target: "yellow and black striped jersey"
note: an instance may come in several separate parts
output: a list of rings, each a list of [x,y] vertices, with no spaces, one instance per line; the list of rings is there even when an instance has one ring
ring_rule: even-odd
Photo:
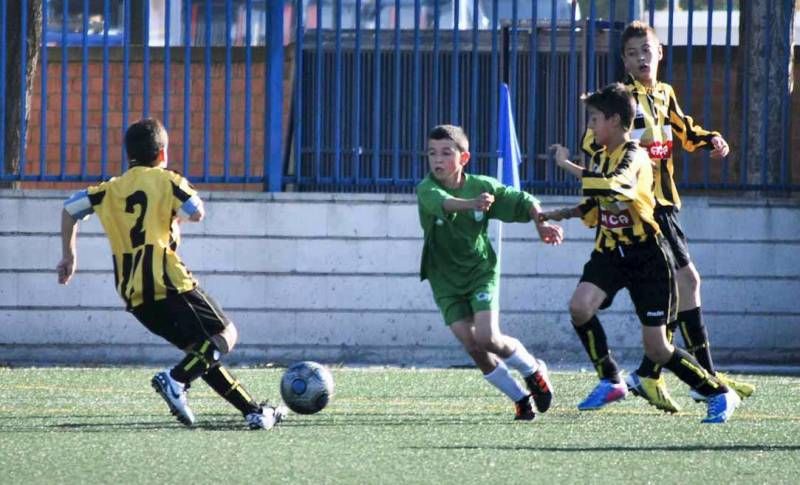
[[[116,289],[129,309],[144,304],[163,299],[169,294],[177,294],[195,289],[197,282],[176,253],[178,235],[173,230],[173,222],[176,217],[186,219],[199,209],[201,201],[196,191],[183,176],[177,173],[163,168],[144,166],[134,166],[126,171],[123,175],[76,193],[65,202],[64,209],[77,219],[83,219],[93,213],[97,214],[107,235],[112,250]]]
[[[634,141],[627,141],[609,153],[605,150],[596,152],[591,161],[590,168],[582,170],[582,193],[588,198],[579,206],[583,222],[590,227],[597,227],[595,249],[602,252],[614,250],[619,245],[628,245],[645,241],[661,232],[653,216],[655,202],[653,190],[653,172],[651,162],[646,152]]]
[[[628,75],[624,83],[633,95],[637,105],[631,138],[639,141],[641,147],[645,149],[655,165],[655,193],[657,204],[661,206],[675,206],[679,209],[681,203],[674,179],[673,144],[673,135],[677,136],[685,150],[692,152],[701,147],[712,148],[711,138],[721,135],[715,131],[707,131],[695,123],[692,117],[685,114],[678,103],[672,86],[662,82],[657,82],[654,88],[647,88],[632,76]],[[603,147],[595,143],[593,133],[587,129],[582,148],[587,155],[591,156]]]

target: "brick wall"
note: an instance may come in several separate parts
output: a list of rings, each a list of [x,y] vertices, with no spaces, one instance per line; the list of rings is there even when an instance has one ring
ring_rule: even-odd
[[[144,86],[142,50],[132,51],[128,75],[128,124],[142,117],[146,105],[150,115],[161,119],[168,125],[170,140],[168,153],[171,168],[184,171],[184,103],[190,102],[188,175],[199,176],[203,175],[204,140],[204,105],[206,85],[202,49],[192,53],[190,93],[187,98],[184,82],[184,65],[182,51],[174,50],[170,64],[168,91],[165,90],[163,57],[160,50],[152,49],[149,70],[150,94],[147,100],[143,99]],[[50,49],[48,54],[45,161],[47,174],[61,174],[61,123],[66,123],[65,174],[79,175],[81,161],[82,85],[80,53],[76,52],[67,66],[66,101],[66,116],[62,118],[62,69],[60,50]],[[264,155],[265,68],[263,53],[254,56],[251,66],[251,114],[245,117],[245,64],[241,49],[231,64],[230,129],[230,176],[244,176],[245,132],[250,129],[250,176],[262,176]],[[225,82],[224,50],[214,49],[210,75],[210,99],[208,109],[210,115],[209,148],[210,176],[223,175],[224,150]],[[87,86],[87,173],[100,174],[102,127],[103,69],[101,51],[92,51],[88,65]],[[109,61],[107,132],[108,174],[118,174],[122,157],[123,121],[123,83],[124,75],[121,50],[114,50]],[[40,174],[40,156],[42,89],[41,66],[39,66],[32,99],[26,169],[27,174]],[[64,183],[28,183],[23,186],[66,188]],[[290,106],[290,95],[283,98],[284,110],[284,132],[288,125],[286,116]],[[290,92],[292,69],[286,69],[285,91]],[[165,119],[164,98],[169,93],[169,116]],[[286,62],[291,65],[292,51],[287,49]],[[255,183],[252,189],[258,190],[262,187]]]

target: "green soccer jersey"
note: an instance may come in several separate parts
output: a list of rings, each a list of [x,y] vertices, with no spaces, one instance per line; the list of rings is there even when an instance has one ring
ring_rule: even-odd
[[[466,174],[463,186],[456,189],[445,188],[429,174],[416,188],[420,221],[424,234],[424,245],[422,255],[420,273],[421,280],[429,279],[435,298],[468,294],[476,288],[498,279],[500,272],[496,255],[490,243],[488,233],[488,221],[493,218],[506,222],[529,222],[531,205],[538,202],[532,195],[504,185],[492,177]],[[488,212],[468,211],[444,213],[443,202],[449,198],[474,199],[483,192],[494,194],[495,200]]]

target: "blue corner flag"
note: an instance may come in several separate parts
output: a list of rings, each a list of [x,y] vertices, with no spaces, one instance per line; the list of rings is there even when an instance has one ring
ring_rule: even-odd
[[[513,187],[518,190],[520,189],[519,169],[519,165],[521,161],[521,154],[517,137],[510,96],[509,88],[507,84],[501,82],[500,89],[499,111],[498,122],[498,148],[497,171],[497,179],[505,185]]]

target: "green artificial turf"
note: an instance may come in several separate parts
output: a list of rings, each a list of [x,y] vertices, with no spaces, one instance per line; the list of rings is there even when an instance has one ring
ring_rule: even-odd
[[[685,408],[678,415],[665,415],[634,396],[600,411],[579,413],[575,406],[595,385],[594,374],[578,372],[552,372],[556,400],[550,411],[531,422],[514,422],[511,404],[484,381],[477,370],[457,369],[333,368],[337,393],[328,408],[314,416],[293,415],[272,431],[248,431],[240,415],[199,381],[190,390],[190,401],[198,421],[192,430],[177,423],[148,383],[155,369],[127,368],[0,368],[0,484],[178,483],[183,484],[289,483],[293,484],[452,483],[516,484],[595,483],[800,483],[800,377],[761,375],[733,376],[757,384],[756,395],[745,401],[729,424],[700,425],[706,406],[691,402],[684,386],[671,375],[666,377],[673,394]],[[232,371],[259,399],[277,398],[281,368],[237,368]]]

